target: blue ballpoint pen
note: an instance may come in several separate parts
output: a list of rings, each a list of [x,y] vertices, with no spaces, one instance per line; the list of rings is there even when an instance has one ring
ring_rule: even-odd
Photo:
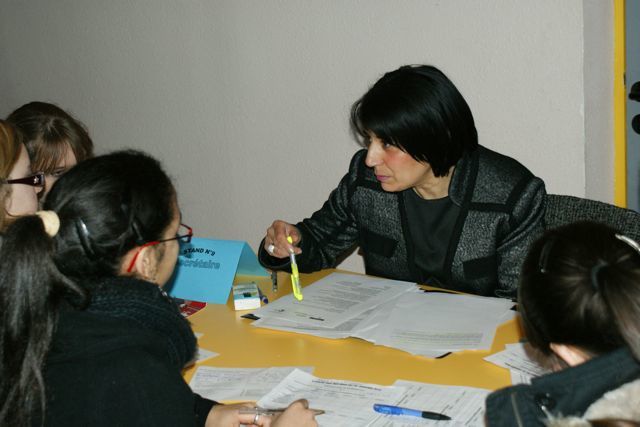
[[[381,404],[374,404],[373,409],[377,412],[384,414],[391,415],[401,415],[418,417],[433,420],[452,420],[449,416],[443,414],[427,411],[415,410],[396,406]]]

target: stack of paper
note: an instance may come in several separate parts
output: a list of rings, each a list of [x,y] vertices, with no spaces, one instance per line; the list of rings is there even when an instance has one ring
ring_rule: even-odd
[[[302,333],[329,338],[357,337],[376,344],[400,349],[415,354],[431,357],[436,357],[448,352],[471,349],[489,349],[499,324],[513,317],[512,302],[504,299],[437,292],[422,291],[413,283],[339,273],[334,273],[305,288],[303,301],[296,301],[290,294],[252,313],[260,319],[252,324],[259,327]]]
[[[324,410],[326,414],[320,415],[316,418],[320,426],[377,426],[441,425],[445,423],[420,418],[380,415],[373,410],[373,404],[378,403],[400,406],[440,413],[452,417],[451,421],[446,422],[446,426],[484,426],[484,401],[490,390],[467,387],[436,385],[398,380],[393,386],[382,386],[371,384],[331,379],[322,379],[296,369],[270,392],[258,401],[258,405],[264,407],[285,407],[295,400],[302,398],[308,399],[310,407]]]
[[[509,369],[511,376],[512,384],[527,384],[531,383],[531,379],[551,372],[551,370],[539,363],[535,354],[530,348],[526,348],[526,344],[517,343],[515,344],[507,344],[504,351],[486,357],[483,359],[502,367]]]

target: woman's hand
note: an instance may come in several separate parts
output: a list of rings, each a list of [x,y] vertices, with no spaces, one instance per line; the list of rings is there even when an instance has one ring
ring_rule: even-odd
[[[290,404],[286,411],[276,417],[270,425],[274,427],[317,427],[318,423],[315,419],[315,414],[312,410],[308,409],[308,401],[305,399],[301,399]]]
[[[206,421],[205,427],[238,427],[241,425],[250,426],[273,427],[317,427],[318,425],[315,419],[315,413],[308,409],[308,402],[304,398],[293,403],[281,414],[273,417],[265,415],[245,414],[239,414],[240,409],[250,409],[255,407],[255,403],[250,402],[228,405],[216,405],[210,411]]]
[[[292,250],[296,255],[302,252],[297,246],[300,241],[301,237],[299,230],[293,225],[277,219],[267,230],[266,236],[264,240],[264,248],[271,256],[279,258],[287,258]],[[292,244],[287,241],[288,235],[292,240]]]
[[[206,420],[205,427],[239,427],[241,424],[246,425],[254,425],[253,422],[255,416],[250,414],[239,414],[239,409],[250,409],[255,407],[255,402],[244,402],[239,404],[222,405],[222,404],[213,406],[208,415]],[[267,423],[265,424],[258,424],[260,425],[271,426]]]

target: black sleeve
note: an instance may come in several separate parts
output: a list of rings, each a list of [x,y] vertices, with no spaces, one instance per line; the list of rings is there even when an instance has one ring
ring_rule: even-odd
[[[212,407],[219,404],[218,402],[207,399],[195,393],[194,394],[194,409],[196,425],[198,427],[204,427],[208,415]]]

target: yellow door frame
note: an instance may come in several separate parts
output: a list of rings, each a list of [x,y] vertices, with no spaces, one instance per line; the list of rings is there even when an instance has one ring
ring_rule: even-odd
[[[624,78],[625,74],[625,0],[614,0],[614,79],[613,83],[614,99],[613,114],[614,112],[614,203],[618,206],[627,207],[627,199],[626,194],[627,190],[626,177],[627,173],[626,160],[626,90]]]

